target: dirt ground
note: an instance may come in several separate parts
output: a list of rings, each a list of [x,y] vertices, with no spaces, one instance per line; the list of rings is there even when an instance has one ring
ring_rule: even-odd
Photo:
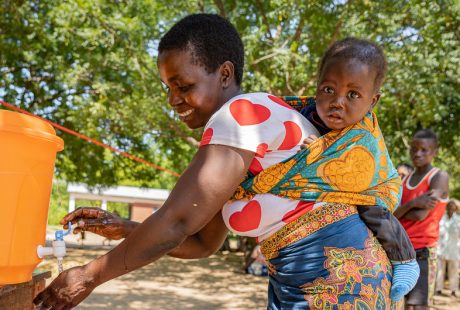
[[[209,310],[214,309],[265,309],[266,305],[267,278],[247,275],[240,271],[243,259],[242,254],[238,253],[223,252],[206,259],[196,260],[182,260],[169,257],[164,257],[155,263],[121,277],[108,282],[95,289],[92,293],[77,309],[158,309],[162,310],[193,309]],[[88,233],[82,248],[77,241],[77,236],[69,236],[65,237],[68,246],[67,255],[64,259],[64,269],[83,264],[109,251],[117,243],[112,241],[110,246],[102,246],[102,238]],[[57,266],[53,257],[43,261],[38,267],[43,270],[52,270],[52,278],[57,276]],[[51,240],[53,235],[49,235],[47,239]],[[52,279],[46,281],[48,285]]]
[[[241,253],[222,252],[202,260],[183,260],[165,257],[155,263],[121,277],[108,282],[95,289],[91,295],[80,305],[75,309],[158,309],[162,310],[191,309],[209,310],[214,309],[266,309],[267,297],[267,278],[244,275],[240,270],[243,258]],[[112,248],[116,243],[112,241],[110,246],[102,246],[103,239],[91,234],[87,234],[87,238],[81,247],[77,240],[77,236],[70,236],[66,237],[69,246],[67,255],[64,260],[64,269],[83,264],[96,257],[102,255]],[[460,299],[447,296],[447,290],[444,296],[435,296],[435,305],[430,309],[460,309]],[[53,258],[44,260],[39,266],[40,269],[52,271],[52,278],[56,277],[58,269]]]

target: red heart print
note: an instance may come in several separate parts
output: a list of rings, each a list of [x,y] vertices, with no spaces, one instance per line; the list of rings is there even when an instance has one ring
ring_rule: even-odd
[[[295,110],[295,109],[278,97],[272,95],[268,95],[269,99],[270,99],[274,102],[289,109],[294,110]]]
[[[290,211],[283,216],[282,221],[283,221],[287,223],[291,222],[297,219],[304,214],[312,209],[315,203],[313,202],[303,201],[299,201],[299,202],[295,209]]]
[[[260,124],[267,120],[271,116],[270,110],[266,107],[262,105],[258,104],[254,104],[248,100],[242,99],[238,99],[230,104],[230,111],[233,117],[238,123],[239,125],[243,126]]]
[[[212,128],[207,128],[203,134],[200,144],[200,146],[203,146],[209,144],[212,138],[213,134],[213,130]]]
[[[250,165],[249,170],[253,175],[256,175],[260,173],[263,169],[263,168],[260,162],[255,158],[254,158]]]
[[[285,135],[284,139],[282,143],[279,147],[278,150],[289,150],[295,147],[300,143],[302,136],[302,131],[299,125],[298,126],[295,122],[289,121],[285,121],[287,122],[284,122],[285,131]]]
[[[200,146],[207,145],[211,142],[212,136],[214,134],[214,130],[211,128],[209,128],[205,130],[202,137],[201,136]]]
[[[250,231],[258,228],[260,224],[261,218],[261,207],[258,201],[252,200],[246,204],[241,211],[232,214],[229,219],[229,224],[235,231],[244,232]]]

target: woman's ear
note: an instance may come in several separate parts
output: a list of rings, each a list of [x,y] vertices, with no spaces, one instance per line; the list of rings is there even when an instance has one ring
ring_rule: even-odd
[[[235,81],[235,71],[233,63],[229,61],[225,61],[220,67],[221,82],[224,89],[231,85],[231,83]]]
[[[381,96],[381,93],[379,92],[377,93],[373,96],[371,105],[369,111],[370,113],[372,110],[379,101]]]

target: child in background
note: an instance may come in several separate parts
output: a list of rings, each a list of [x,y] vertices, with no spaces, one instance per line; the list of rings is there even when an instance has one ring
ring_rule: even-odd
[[[415,286],[406,297],[406,304],[408,309],[428,309],[435,289],[436,271],[436,258],[437,244],[439,237],[439,223],[445,211],[449,191],[448,182],[448,173],[432,166],[432,162],[437,155],[438,141],[437,135],[431,129],[423,129],[416,132],[411,142],[410,151],[410,156],[415,169],[403,182],[403,193],[400,206],[394,211],[394,215],[398,218],[406,231],[416,252],[416,258],[420,268],[420,276]]]
[[[267,276],[268,274],[268,270],[265,258],[261,252],[260,245],[256,245],[253,250],[249,259],[245,267],[245,271],[250,274],[258,276]]]
[[[384,78],[387,66],[383,51],[373,43],[355,38],[347,38],[333,44],[323,56],[319,70],[319,79],[317,85],[316,106],[307,106],[302,112],[315,126],[322,135],[332,130],[340,130],[360,122],[369,111],[370,113],[379,100],[380,96],[379,90]],[[357,206],[361,218],[383,246],[393,266],[393,282],[391,292],[391,298],[395,301],[399,300],[415,286],[419,275],[419,268],[415,259],[415,253],[411,243],[405,231],[397,219],[387,210],[378,206]],[[303,141],[307,145],[313,143],[318,137],[310,136]]]
[[[406,177],[414,171],[412,170],[414,170],[412,166],[406,163],[400,163],[396,168],[398,172],[398,174],[402,180]]]
[[[449,286],[451,295],[457,297],[457,291],[459,283],[459,279],[458,270],[460,258],[460,216],[456,213],[458,209],[459,203],[456,199],[451,199],[447,205],[446,212],[443,216],[440,223],[440,238],[438,248],[438,268],[436,288],[437,293],[440,294],[444,286],[445,270],[447,264],[448,272]]]

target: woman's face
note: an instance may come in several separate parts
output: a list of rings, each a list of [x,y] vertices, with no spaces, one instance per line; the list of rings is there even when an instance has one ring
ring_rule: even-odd
[[[181,120],[190,128],[194,129],[204,127],[210,118],[220,107],[224,103],[223,93],[224,89],[219,68],[213,73],[208,73],[203,65],[198,62],[193,56],[193,52],[189,49],[183,50],[174,49],[165,51],[159,55],[157,64],[162,82],[164,83],[168,90],[168,99],[169,103],[176,112]]]

